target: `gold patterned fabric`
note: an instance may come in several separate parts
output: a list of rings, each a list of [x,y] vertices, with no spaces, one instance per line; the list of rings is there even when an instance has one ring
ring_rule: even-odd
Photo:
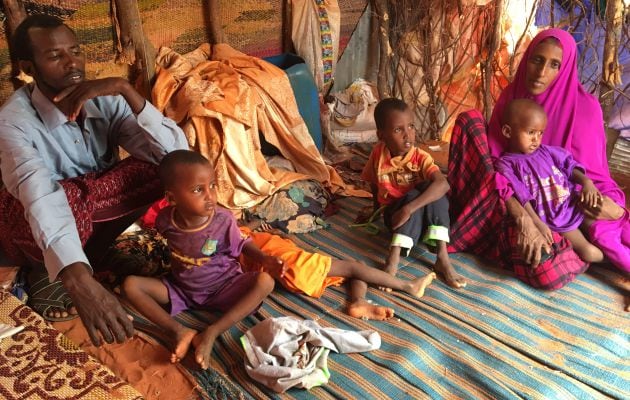
[[[49,325],[31,309],[19,302],[16,298],[6,291],[0,291],[0,323],[16,326],[25,326],[24,330],[0,342],[0,399],[140,399],[141,395],[132,387],[117,377],[106,367],[79,348],[58,331]]]
[[[225,44],[212,45],[204,44],[192,52],[181,55],[168,48],[162,48],[157,56],[158,72],[152,95],[154,104],[182,127],[192,147],[211,160],[215,165],[218,187],[218,200],[221,205],[234,209],[247,208],[257,204],[289,183],[304,179],[312,178],[317,180],[334,194],[368,196],[366,192],[353,189],[345,184],[333,168],[325,164],[315,145],[299,112],[288,78],[281,69],[258,58],[245,55]],[[261,151],[259,132],[263,135],[266,141],[276,147],[283,157],[291,161],[297,172],[276,169],[269,167]]]

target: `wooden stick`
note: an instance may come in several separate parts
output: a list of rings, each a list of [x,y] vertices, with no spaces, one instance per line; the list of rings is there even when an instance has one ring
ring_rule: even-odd
[[[503,13],[503,6],[504,0],[496,0],[494,5],[495,9],[495,17],[493,23],[493,29],[488,41],[488,51],[486,60],[482,62],[483,70],[483,75],[484,91],[483,96],[484,110],[484,114],[487,121],[490,120],[493,104],[491,92],[492,81],[494,73],[492,65],[496,51],[499,49],[501,38],[501,21]]]
[[[608,0],[606,8],[606,24],[605,28],[606,32],[603,54],[602,79],[600,87],[599,99],[602,109],[604,121],[607,121],[612,111],[615,99],[614,92],[615,86],[621,83],[621,70],[618,58],[618,50],[620,45],[623,17],[623,7],[622,0]],[[606,127],[607,147],[607,155],[609,159],[619,134],[619,131]]]
[[[375,8],[374,1],[370,1],[368,6],[370,11],[370,24],[369,43],[367,51],[367,60],[368,58],[366,77],[368,81],[373,82],[377,80],[378,72],[378,53],[377,49],[379,49],[379,28],[380,28],[378,16],[376,13]]]
[[[389,32],[390,19],[387,0],[372,0],[373,9],[378,16],[379,24],[379,64],[377,76],[377,86],[380,98],[383,99],[391,96],[391,91],[389,85],[389,73],[388,69],[390,53]]]
[[[294,52],[294,48],[292,40],[292,9],[291,0],[282,0],[282,48],[284,53],[289,53]]]
[[[16,28],[27,16],[24,6],[21,0],[3,0],[4,10],[7,20],[7,29],[6,36],[10,47],[11,45],[11,38]],[[17,62],[12,56],[11,58],[12,67],[11,70],[11,79],[14,89],[17,89],[23,85],[22,81],[16,78],[20,72]]]
[[[433,46],[438,47],[442,44],[439,37],[443,33],[434,31],[434,26],[443,26],[445,7],[433,8],[423,19],[424,23],[421,24],[420,33],[421,43],[424,42],[422,53],[422,64],[424,85],[429,101],[427,105],[426,112],[429,122],[428,126],[430,139],[438,139],[438,124],[437,109],[439,100],[437,94],[437,90],[436,86],[437,80],[434,74],[435,64],[441,55],[439,51]],[[439,36],[436,39],[435,35]],[[413,77],[408,78],[413,80]]]
[[[24,6],[21,0],[2,0],[4,7],[4,11],[7,18],[7,24],[10,35],[12,35],[15,30],[20,23],[26,18],[27,14],[25,10]]]
[[[147,99],[151,99],[151,86],[155,73],[155,63],[156,53],[154,48],[144,34],[137,2],[136,0],[115,0],[112,3],[113,10],[112,15],[117,31],[119,56],[117,61],[126,63],[133,65],[134,71],[133,72],[142,78],[140,91]]]
[[[219,14],[220,8],[219,4],[219,0],[205,0],[203,3],[205,10],[204,14],[206,17],[206,21],[208,28],[209,39],[211,44],[225,43],[226,42],[223,30],[222,29]]]

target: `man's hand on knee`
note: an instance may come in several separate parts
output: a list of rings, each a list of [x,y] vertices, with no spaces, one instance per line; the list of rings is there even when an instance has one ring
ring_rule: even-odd
[[[107,290],[93,278],[87,266],[82,263],[74,263],[64,268],[60,274],[60,278],[72,300],[84,325],[94,345],[99,347],[104,341],[108,343],[116,342],[121,343],[133,336],[134,329],[130,318],[114,295]]]

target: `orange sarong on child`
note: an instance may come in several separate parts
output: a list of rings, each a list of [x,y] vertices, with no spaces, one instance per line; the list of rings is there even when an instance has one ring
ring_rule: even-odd
[[[240,227],[241,231],[250,237],[254,243],[266,254],[280,258],[285,264],[287,270],[284,276],[279,282],[288,290],[295,293],[302,293],[315,298],[321,297],[326,287],[331,286],[340,286],[344,281],[343,277],[328,277],[332,260],[331,257],[323,254],[307,252],[299,247],[292,241],[267,232],[252,232],[248,227]],[[244,269],[253,268],[245,260],[242,264]]]

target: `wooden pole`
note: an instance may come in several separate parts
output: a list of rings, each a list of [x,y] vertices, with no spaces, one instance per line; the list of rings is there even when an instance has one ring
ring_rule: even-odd
[[[500,45],[501,37],[501,21],[503,13],[503,6],[504,0],[496,0],[494,5],[495,9],[495,15],[491,35],[486,42],[488,49],[486,60],[482,62],[483,72],[483,83],[484,90],[483,94],[484,114],[487,121],[490,120],[493,103],[491,94],[491,90],[494,72],[492,66],[494,56]]]
[[[600,87],[599,99],[602,109],[604,121],[607,121],[613,108],[615,98],[614,93],[614,88],[621,83],[621,69],[619,64],[618,55],[622,30],[623,14],[623,4],[622,0],[607,0],[605,28],[606,32],[604,45],[603,56],[602,79]],[[607,149],[607,156],[609,159],[614,147],[620,131],[606,127]]]
[[[289,53],[294,52],[294,48],[292,40],[292,9],[291,0],[282,0],[282,48],[284,53]]]
[[[141,77],[141,86],[140,91],[147,99],[151,99],[151,86],[155,73],[155,65],[156,51],[144,34],[137,2],[136,0],[115,0],[112,4],[114,9],[112,15],[115,20],[115,24],[118,28],[118,48],[119,54],[118,61],[127,63],[134,66],[134,74]]]
[[[11,38],[16,28],[27,16],[24,6],[21,0],[3,0],[4,10],[6,17],[7,30],[6,31],[7,42],[9,43],[9,48],[11,45]],[[23,82],[16,78],[20,72],[17,62],[12,56],[11,58],[12,67],[11,72],[11,79],[14,89],[17,89],[23,85]]]
[[[219,0],[204,0],[202,4],[204,8],[204,17],[208,31],[209,40],[211,44],[224,43],[226,42],[224,34],[222,29],[219,15],[220,11]]]
[[[9,37],[13,34],[18,25],[26,18],[27,14],[25,10],[24,6],[21,0],[3,0],[4,10],[6,17],[7,24],[8,30],[10,34]]]
[[[390,19],[387,0],[371,0],[378,18],[379,24],[379,64],[377,76],[377,86],[380,98],[382,99],[390,97],[391,93],[388,76],[389,76],[389,58],[390,54],[389,31]]]
[[[420,30],[420,37],[424,43],[422,47],[422,58],[423,80],[427,96],[429,100],[426,110],[429,122],[427,126],[429,130],[430,139],[437,139],[438,127],[437,110],[438,98],[435,85],[436,81],[436,77],[434,77],[435,64],[439,56],[435,52],[435,48],[440,46],[439,37],[442,33],[438,29],[434,30],[434,26],[444,26],[439,22],[443,22],[443,12],[445,11],[438,6],[430,8],[433,10],[423,17]],[[439,18],[442,21],[436,22]],[[430,1],[428,4],[433,5]],[[437,34],[438,38],[434,38]]]
[[[379,32],[380,28],[379,19],[375,9],[375,1],[371,0],[368,6],[370,13],[370,29],[368,51],[367,60],[368,58],[368,63],[366,76],[368,81],[373,82],[377,81],[379,60]]]

